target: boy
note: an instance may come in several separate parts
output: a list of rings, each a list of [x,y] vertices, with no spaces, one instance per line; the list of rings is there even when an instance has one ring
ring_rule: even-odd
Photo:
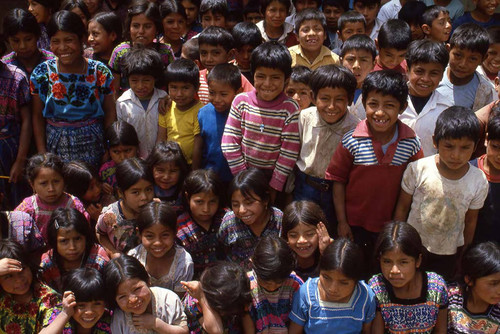
[[[486,126],[489,120],[492,115],[493,110],[499,105],[500,95],[500,80],[499,78],[500,74],[500,70],[494,83],[496,94],[497,92],[496,100],[487,105],[475,112],[475,113],[479,120],[480,124],[480,139],[475,152],[473,156],[478,157],[486,153],[485,146]]]
[[[289,97],[295,100],[299,106],[299,110],[304,110],[310,106],[312,102],[312,93],[310,88],[309,83],[311,76],[311,71],[308,67],[302,66],[295,66],[292,70],[291,76],[289,81],[285,88],[285,94]]]
[[[227,3],[225,0],[202,0],[200,6],[199,12],[200,14],[202,30],[212,26],[220,27],[224,29],[226,28],[226,19],[229,11]]]
[[[271,198],[273,202],[277,192],[282,191],[287,179],[295,164],[300,148],[298,132],[298,104],[283,93],[284,88],[291,73],[291,57],[286,47],[276,42],[266,42],[257,47],[252,54],[251,67],[254,72],[255,89],[250,92],[240,94],[234,99],[224,132],[221,148],[233,175],[237,174],[241,171],[251,167],[255,167],[265,171],[270,178]]]
[[[340,54],[341,52],[342,45],[347,39],[353,35],[360,34],[365,34],[366,24],[365,20],[362,14],[361,14],[356,11],[348,11],[341,15],[338,21],[338,28],[339,26],[338,34],[340,41],[340,45],[338,49],[334,49],[333,52],[336,54]]]
[[[312,70],[324,65],[333,64],[339,64],[339,56],[323,45],[326,38],[326,19],[323,13],[316,9],[305,9],[297,15],[296,20],[295,31],[298,37],[299,45],[292,46],[288,49],[292,57],[292,66],[300,65],[308,67]]]
[[[356,80],[353,74],[347,69],[341,66],[327,65],[316,69],[311,76],[310,84],[316,106],[301,111],[299,118],[299,132],[301,144],[300,154],[296,164],[297,166],[294,194],[294,200],[307,200],[312,201],[320,205],[326,215],[328,222],[327,226],[332,235],[336,234],[336,220],[332,194],[333,181],[325,179],[325,172],[337,147],[345,133],[355,128],[360,120],[348,112],[348,105],[352,103],[356,86]]]
[[[252,51],[262,43],[262,36],[259,30],[255,24],[247,22],[240,22],[232,29],[232,35],[234,40],[235,54],[235,60],[234,64],[238,67],[241,73],[247,78],[249,82],[253,84],[253,75],[250,68],[250,60]]]
[[[189,165],[193,164],[199,166],[200,162],[195,160],[201,156],[202,143],[200,133],[200,129],[197,116],[199,109],[204,105],[195,98],[199,83],[199,72],[198,68],[194,62],[188,59],[180,59],[176,60],[167,67],[166,77],[169,96],[173,100],[169,109],[164,116],[160,114],[159,118],[157,142],[168,140],[176,141],[179,145]]]
[[[485,29],[473,23],[466,23],[457,28],[450,39],[449,52],[450,56],[449,65],[439,85],[438,90],[442,95],[448,96],[452,99],[453,105],[462,106],[476,111],[494,100],[495,92],[493,85],[483,76],[476,72],[476,68],[481,64],[489,48],[489,40],[488,35]]]
[[[209,103],[208,92],[208,86],[206,76],[215,65],[228,62],[233,56],[234,52],[233,48],[234,40],[231,34],[226,30],[220,27],[209,27],[199,34],[199,41],[200,61],[204,68],[199,74],[200,78],[199,79],[200,84],[198,92],[199,101],[205,104]],[[253,88],[252,84],[242,75],[242,83],[243,91],[251,91]]]
[[[379,53],[375,61],[374,71],[377,71],[385,69],[390,69],[398,72],[406,76],[406,64],[405,57],[408,46],[411,41],[411,29],[407,23],[398,19],[391,19],[382,25],[377,40],[376,38],[376,43]]]
[[[489,38],[489,48],[486,56],[482,63],[482,65],[477,68],[477,71],[489,80],[493,84],[495,84],[495,79],[497,75],[500,70],[500,26],[495,26],[493,27],[489,27],[487,30]]]
[[[247,4],[249,5],[245,6],[243,10],[244,22],[248,22],[256,24],[261,21],[263,20],[263,16],[260,11],[259,5],[257,4],[253,5]]]
[[[500,25],[500,14],[496,13],[496,9],[498,8],[498,2],[490,0],[472,0],[473,4],[475,5],[475,9],[471,12],[467,12],[462,16],[458,18],[454,21],[453,28],[454,29],[465,23],[474,23],[484,28],[487,28],[491,26],[496,26]]]
[[[159,101],[167,95],[165,91],[155,88],[159,82],[162,74],[164,70],[164,66],[160,56],[155,50],[144,48],[134,48],[124,57],[123,72],[128,81],[130,88],[123,93],[117,100],[116,105],[117,119],[123,121],[130,123],[136,130],[139,140],[139,156],[145,159],[155,146],[158,130],[158,111]]]
[[[417,229],[428,252],[427,256],[428,264],[426,270],[436,272],[444,277],[447,281],[451,279],[455,271],[455,266],[458,259],[457,254],[459,246],[465,248],[472,242],[477,221],[478,210],[482,207],[488,191],[488,185],[485,175],[478,169],[470,165],[469,161],[479,138],[479,121],[470,109],[454,106],[447,109],[440,114],[436,122],[433,139],[438,154],[430,156],[410,164],[404,173],[401,185],[402,190],[400,194],[394,216],[395,220],[406,221]]]
[[[203,69],[200,60],[199,47],[199,43],[198,38],[191,38],[182,45],[182,47],[181,58],[188,59],[189,59],[195,62],[199,69]]]
[[[222,154],[221,145],[222,137],[233,99],[237,94],[241,92],[241,74],[237,67],[227,63],[216,65],[208,75],[207,78],[209,89],[209,95],[210,103],[201,108],[198,114],[198,120],[200,127],[200,133],[202,140],[202,156],[199,160],[203,169],[213,169],[218,175],[223,182],[227,183],[232,180],[232,175],[226,160]],[[193,170],[200,167],[193,165]]]
[[[442,111],[453,105],[448,97],[441,94],[436,89],[443,75],[449,59],[449,55],[443,43],[431,41],[427,39],[412,42],[408,50],[406,57],[408,68],[409,92],[408,101],[408,106],[404,112],[399,118],[403,122],[412,128],[420,138],[424,155],[427,156],[437,153],[432,140],[436,120]]]
[[[425,10],[422,16],[422,30],[425,37],[435,41],[444,43],[448,41],[451,31],[452,26],[450,17],[446,8],[439,6],[431,6]]]
[[[366,27],[365,27],[367,35],[374,40],[377,38],[379,30],[382,24],[382,23],[377,17],[381,4],[381,0],[355,0],[353,5],[353,9],[364,16],[366,23]]]
[[[360,122],[355,129],[347,132],[336,150],[326,171],[325,178],[333,181],[333,199],[338,222],[338,237],[348,237],[364,247],[366,255],[372,255],[375,241],[385,222],[391,220],[399,192],[402,174],[408,163],[422,157],[420,141],[409,127],[397,120],[406,107],[408,90],[404,76],[391,70],[382,70],[368,74],[363,84],[362,91],[363,104],[366,110],[366,119]]]
[[[422,29],[422,17],[427,7],[423,2],[419,1],[409,1],[402,7],[398,14],[398,19],[405,21],[410,26],[411,32],[411,37],[412,41],[424,38],[424,35]]]
[[[329,48],[331,50],[338,48],[340,49],[341,44],[337,33],[338,29],[338,21],[341,15],[345,12],[349,10],[349,5],[347,0],[325,0],[323,3],[323,12],[325,16],[327,25],[327,31],[326,29],[327,36],[327,40],[326,44]]]

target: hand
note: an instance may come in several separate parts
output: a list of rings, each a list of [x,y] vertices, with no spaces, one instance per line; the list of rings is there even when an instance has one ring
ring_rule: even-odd
[[[90,204],[89,206],[87,206],[86,210],[89,214],[92,220],[97,221],[101,213],[102,209],[102,205],[98,203],[94,204]]]
[[[185,282],[187,281],[181,281],[180,283],[182,284],[184,288],[188,293],[188,294],[194,298],[195,298],[200,301],[204,296],[204,295],[200,281],[191,281]]]
[[[112,186],[111,185],[107,183],[103,183],[102,186],[102,190],[105,194],[109,195],[113,195],[113,190],[114,190]]]
[[[343,237],[353,240],[353,235],[349,225],[346,223],[340,223],[339,221],[338,226],[338,233],[339,237]]]
[[[21,272],[23,268],[21,262],[17,260],[9,258],[4,258],[0,260],[0,276],[13,273]]]
[[[323,252],[329,244],[333,242],[333,239],[330,238],[328,231],[326,227],[323,222],[319,222],[316,229],[318,235],[319,249],[321,256]]]
[[[10,178],[9,182],[12,183],[17,183],[21,177],[23,173],[24,163],[25,165],[24,161],[22,161],[16,160],[12,166],[10,172]]]
[[[74,309],[76,305],[76,299],[73,292],[71,291],[65,291],[63,295],[62,306],[62,312],[63,312],[69,316],[67,317],[72,317],[74,313]]]
[[[113,253],[108,254],[110,255],[110,259],[112,259],[117,258],[121,256],[121,253],[120,252],[117,252]]]
[[[168,110],[170,106],[172,101],[169,95],[167,95],[163,98],[159,99],[158,110],[159,114],[164,115],[165,115]]]
[[[133,314],[132,315],[132,319],[134,326],[138,329],[153,329],[157,326],[155,326],[156,321],[156,317],[151,314],[147,313],[144,313],[139,315]]]
[[[116,224],[117,223],[117,219],[115,214],[111,212],[106,212],[103,217],[102,219],[108,228],[109,227],[113,228]]]

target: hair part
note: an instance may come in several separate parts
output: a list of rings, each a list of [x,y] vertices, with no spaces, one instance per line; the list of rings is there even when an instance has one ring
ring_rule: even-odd
[[[134,0],[129,7],[127,18],[125,22],[125,26],[126,28],[125,32],[126,38],[130,39],[130,30],[133,17],[139,15],[144,14],[148,19],[152,21],[156,29],[156,33],[158,34],[163,31],[162,19],[160,15],[160,11],[157,3],[146,0]]]
[[[231,181],[229,185],[228,192],[230,199],[236,191],[240,191],[243,197],[248,198],[257,199],[253,197],[255,195],[259,197],[262,202],[270,202],[270,197],[269,182],[265,175],[261,170],[254,168],[249,168],[238,173]]]
[[[343,238],[339,238],[326,247],[320,259],[320,271],[330,271],[337,270],[343,273],[347,277],[357,282],[362,279],[364,271],[364,266],[365,260],[361,248],[356,244],[348,239]]]
[[[384,253],[398,249],[403,253],[413,258],[417,261],[425,253],[421,238],[417,230],[409,224],[405,222],[395,221],[391,221],[385,225],[377,239],[375,250],[375,256],[379,259]]]
[[[177,216],[174,209],[170,205],[166,203],[153,201],[145,205],[141,210],[136,220],[137,227],[140,234],[144,233],[144,230],[154,225],[159,224],[165,227],[171,231],[175,235],[177,231]]]
[[[34,16],[29,11],[19,8],[15,8],[7,12],[7,13],[3,20],[3,34],[6,39],[15,35],[20,32],[29,33],[34,34],[37,38],[40,37],[41,33],[40,27]]]
[[[137,133],[134,127],[130,123],[123,121],[119,120],[112,123],[104,132],[105,146],[108,150],[113,147],[121,145],[128,146],[132,146],[139,147],[139,141]]]
[[[62,10],[57,12],[52,15],[47,25],[47,33],[50,39],[59,31],[76,34],[81,43],[85,42],[87,31],[80,17],[75,13],[66,10]]]
[[[124,192],[141,180],[145,180],[153,184],[154,182],[152,172],[144,161],[135,157],[133,158],[126,159],[116,166],[116,180],[117,186],[121,192]]]

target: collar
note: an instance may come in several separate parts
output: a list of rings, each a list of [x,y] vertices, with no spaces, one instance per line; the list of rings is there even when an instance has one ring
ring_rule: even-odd
[[[358,124],[355,129],[353,133],[352,137],[363,138],[363,137],[368,138],[374,138],[370,131],[367,120],[365,119]],[[403,140],[401,139],[415,138],[416,136],[414,132],[410,127],[406,126],[399,120],[397,120],[398,134],[397,141]]]
[[[320,61],[324,58],[330,56],[331,56],[332,51],[323,45],[322,44],[320,51],[318,55],[311,64],[312,65]],[[294,51],[298,54],[302,56],[303,58],[309,62],[308,58],[304,55],[302,47],[299,43],[298,45],[291,47],[292,51]]]

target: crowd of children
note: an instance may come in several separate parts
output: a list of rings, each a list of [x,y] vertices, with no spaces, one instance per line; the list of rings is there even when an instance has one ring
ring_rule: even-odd
[[[0,187],[0,281],[0,333],[15,333],[318,333],[500,333],[500,62],[500,20],[497,0],[476,0],[474,10],[465,13],[461,0],[260,0],[127,0],[28,0],[25,6],[5,13],[0,43]]]

